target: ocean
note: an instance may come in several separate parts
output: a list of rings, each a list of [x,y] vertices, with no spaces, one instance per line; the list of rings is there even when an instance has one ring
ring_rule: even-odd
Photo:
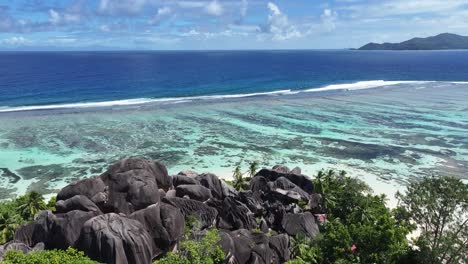
[[[305,174],[313,175],[321,168],[345,169],[383,192],[390,186],[396,190],[409,181],[427,175],[449,174],[468,180],[468,51],[377,51],[328,50],[324,51],[167,51],[142,52],[0,52],[0,200],[33,190],[46,194],[55,192],[69,182],[101,173],[114,161],[126,156],[139,156],[164,161],[171,174],[186,169],[213,172],[228,178],[239,163],[244,170],[253,159],[265,167],[280,164],[302,167]]]

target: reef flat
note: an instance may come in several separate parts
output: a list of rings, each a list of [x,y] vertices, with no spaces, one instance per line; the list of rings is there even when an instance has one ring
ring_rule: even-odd
[[[410,180],[427,175],[450,175],[462,178],[468,174],[468,84],[460,83],[432,82],[428,83],[402,84],[372,89],[323,93],[280,94],[237,99],[184,102],[173,104],[157,104],[111,107],[104,109],[71,109],[56,111],[31,111],[12,113],[0,113],[0,182],[3,198],[30,191],[38,191],[44,194],[55,192],[67,184],[81,178],[100,174],[106,166],[124,157],[135,156],[161,161],[171,169],[170,173],[192,168],[215,171],[223,178],[230,177],[235,166],[255,160],[267,166],[286,164],[292,167],[299,163],[306,174],[312,175],[321,168],[334,168],[347,170],[368,183],[377,191],[385,192],[389,185],[395,189]]]

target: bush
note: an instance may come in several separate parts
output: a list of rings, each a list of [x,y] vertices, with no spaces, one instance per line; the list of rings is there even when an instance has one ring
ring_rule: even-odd
[[[415,227],[408,222],[398,218],[403,214],[399,215],[385,207],[385,196],[372,195],[369,187],[359,180],[349,177],[344,173],[336,174],[333,170],[320,172],[314,181],[317,192],[321,193],[323,198],[321,205],[323,212],[327,214],[327,220],[321,227],[321,236],[314,241],[299,239],[293,241],[295,249],[293,253],[294,261],[309,263],[397,263],[409,250],[409,245],[406,237]]]
[[[206,235],[201,238],[200,240],[186,239],[180,242],[179,243],[178,253],[172,252],[168,253],[165,257],[159,260],[155,261],[155,264],[209,264],[222,263],[225,257],[224,253],[221,248],[217,243],[221,240],[217,229],[212,229],[207,231]]]
[[[4,260],[0,262],[0,264],[94,264],[99,263],[94,261],[83,255],[84,253],[72,248],[68,248],[67,250],[49,250],[37,251],[26,254],[19,251],[11,250],[6,252],[4,256]]]

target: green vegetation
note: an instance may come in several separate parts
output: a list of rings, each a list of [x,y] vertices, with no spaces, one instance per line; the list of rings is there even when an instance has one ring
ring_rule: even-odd
[[[94,261],[83,255],[84,253],[72,248],[68,248],[67,250],[49,250],[37,251],[26,254],[19,251],[11,250],[5,253],[3,261],[0,261],[0,264],[94,264],[99,263]]]
[[[461,180],[449,177],[429,177],[420,182],[413,182],[408,185],[406,193],[397,195],[401,202],[401,208],[409,212],[408,217],[420,227],[421,235],[414,241],[419,250],[414,254],[418,262],[423,263],[429,263],[433,264],[438,263],[452,264],[459,263],[468,263],[468,184],[464,184]]]
[[[235,169],[233,173],[233,181],[231,182],[233,187],[238,191],[240,191],[244,190],[248,187],[248,183],[252,177],[254,177],[257,172],[258,168],[258,162],[254,161],[249,164],[249,170],[244,173],[243,174],[240,165],[238,165]],[[245,174],[249,175],[247,176],[249,177],[244,177]]]
[[[323,197],[321,206],[327,214],[327,220],[321,227],[321,235],[313,241],[304,237],[298,237],[293,240],[293,259],[287,263],[293,264],[304,263],[463,263],[468,261],[466,253],[468,249],[468,186],[459,180],[451,177],[426,178],[419,182],[414,182],[409,185],[406,194],[396,194],[401,201],[401,206],[392,210],[385,208],[385,196],[372,195],[369,187],[359,180],[348,177],[343,172],[337,175],[334,171],[320,171],[314,181],[317,192],[322,193]],[[406,238],[417,226],[422,228],[422,234],[415,240],[413,245]],[[412,246],[416,246],[420,250],[415,250]]]
[[[4,244],[12,239],[15,231],[19,226],[29,221],[32,221],[37,213],[43,210],[52,209],[56,208],[50,208],[52,203],[46,204],[43,198],[39,193],[35,192],[30,192],[13,200],[0,202],[0,244]],[[55,203],[52,205],[55,206]]]
[[[409,247],[406,237],[415,227],[406,221],[399,221],[392,212],[385,207],[385,196],[372,195],[369,187],[361,181],[346,176],[344,172],[337,174],[332,170],[319,172],[314,182],[317,190],[323,197],[321,206],[327,215],[327,220],[321,227],[321,234],[314,242],[306,238],[297,238],[294,242],[294,253],[295,259],[290,263],[398,263],[401,256],[405,254]]]
[[[160,259],[154,262],[156,264],[192,264],[190,263],[199,264],[211,264],[222,263],[225,257],[224,253],[219,245],[217,245],[220,240],[220,237],[217,229],[210,229],[200,238],[196,235],[193,234],[193,228],[199,226],[198,222],[193,218],[187,220],[184,239],[178,243],[178,252],[170,252]]]
[[[247,180],[243,177],[243,173],[241,171],[240,166],[237,166],[234,171],[233,174],[233,186],[237,191],[241,191],[245,189],[247,186]]]

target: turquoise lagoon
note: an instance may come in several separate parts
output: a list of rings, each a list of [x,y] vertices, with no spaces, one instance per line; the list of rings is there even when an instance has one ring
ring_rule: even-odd
[[[376,191],[391,196],[407,182],[428,175],[451,175],[468,180],[468,84],[449,82],[422,82],[418,83],[402,83],[369,89],[261,95],[249,97],[202,100],[184,100],[166,103],[151,103],[99,108],[86,108],[0,113],[0,198],[4,199],[29,191],[52,194],[68,183],[104,172],[111,163],[123,157],[137,156],[161,161],[166,164],[171,175],[187,168],[199,172],[212,172],[227,179],[238,164],[246,171],[249,162],[255,161],[267,168],[279,163],[291,167],[300,166],[304,174],[313,176],[322,168],[346,169],[353,176],[368,182]]]

